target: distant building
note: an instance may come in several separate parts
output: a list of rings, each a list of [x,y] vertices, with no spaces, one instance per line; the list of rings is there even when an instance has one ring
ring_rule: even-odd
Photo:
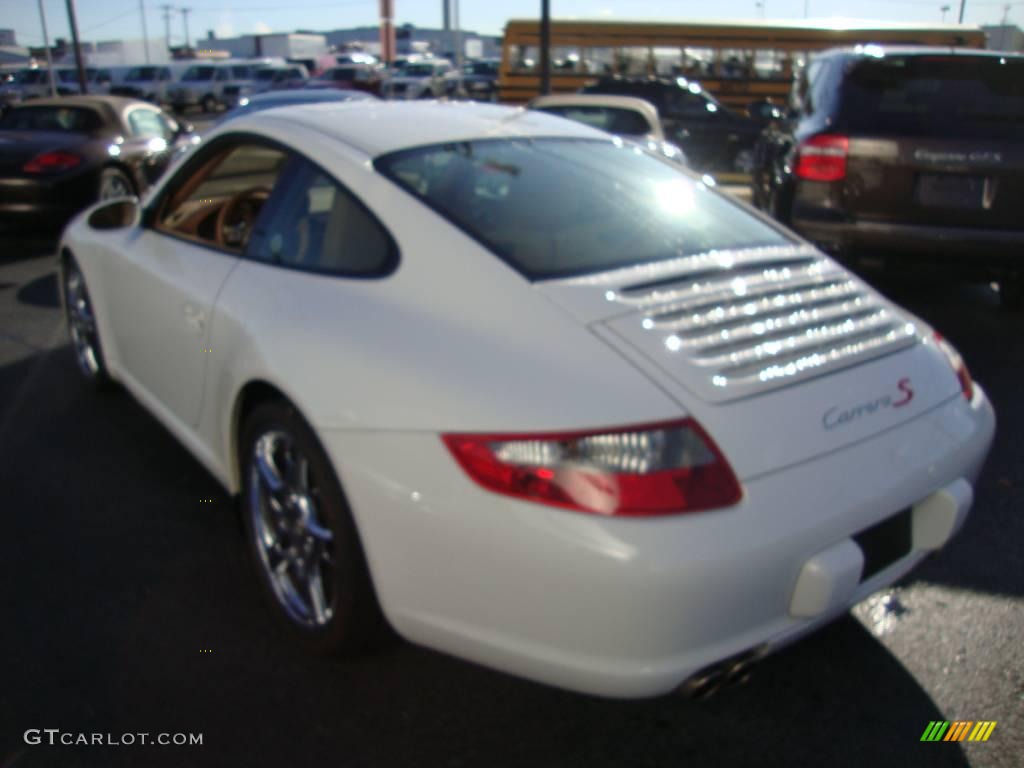
[[[414,53],[430,52],[442,56],[453,56],[458,45],[455,30],[421,28],[408,24],[396,27],[396,50],[399,55],[408,55]],[[329,45],[339,47],[360,44],[365,50],[375,53],[379,52],[380,36],[380,28],[375,26],[340,29],[325,33]],[[464,56],[476,58],[496,58],[500,56],[501,38],[496,36],[485,36],[470,30],[462,30],[460,34],[462,39]]]
[[[195,48],[225,51],[234,58],[248,58],[271,57],[299,61],[314,61],[329,51],[326,35],[313,33],[275,33],[273,34],[247,35],[230,38],[216,38],[211,34],[205,39],[197,41]]]
[[[11,29],[0,29],[0,47],[18,47],[15,31]]]
[[[993,50],[1016,51],[1024,51],[1024,32],[1017,25],[995,25],[991,26],[981,26],[986,35],[986,48]]]

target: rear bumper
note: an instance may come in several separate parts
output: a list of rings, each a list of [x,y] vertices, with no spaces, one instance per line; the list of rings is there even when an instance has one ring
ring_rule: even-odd
[[[0,177],[0,230],[17,231],[44,229],[58,231],[76,213],[95,201],[97,189],[97,181],[93,172],[68,178],[49,180],[20,177]]]
[[[848,607],[904,575],[930,552],[943,545],[963,525],[971,500],[971,488],[994,436],[995,416],[980,387],[970,405],[957,395],[909,423],[833,453],[744,483],[744,500],[732,509],[648,520],[611,519],[553,509],[490,494],[467,479],[433,433],[321,433],[351,502],[384,611],[397,630],[415,642],[548,684],[610,697],[645,697],[672,692],[701,669],[744,652],[776,650],[842,614]],[[860,577],[864,556],[854,537],[910,508],[909,546],[866,578]]]
[[[826,222],[794,216],[792,227],[803,236],[830,252],[841,256],[893,258],[913,261],[926,259],[931,263],[938,261],[973,270],[984,268],[999,270],[1024,271],[1024,230],[1001,230],[928,226],[875,222]]]

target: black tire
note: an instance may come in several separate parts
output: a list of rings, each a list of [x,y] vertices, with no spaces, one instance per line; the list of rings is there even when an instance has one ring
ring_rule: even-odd
[[[284,626],[308,652],[332,655],[349,655],[365,651],[375,646],[387,635],[386,624],[378,604],[358,532],[339,481],[329,460],[313,431],[293,406],[283,401],[275,400],[258,405],[244,421],[239,442],[241,474],[241,513],[247,542],[262,592],[276,620]],[[267,503],[266,485],[261,482],[255,459],[258,444],[268,446],[267,439],[280,434],[287,436],[292,456],[303,456],[308,462],[307,483],[310,514],[317,526],[330,531],[329,559],[308,557],[307,566],[316,560],[321,583],[321,604],[330,610],[330,617],[320,622],[310,600],[308,615],[303,615],[289,599],[288,586],[297,594],[301,593],[291,559],[282,556],[291,563],[276,578],[271,576],[270,549],[263,536],[268,533],[280,547],[283,536],[290,536],[293,542],[303,536],[292,531],[283,533],[267,522],[271,519],[282,520],[298,507],[278,504],[279,508],[289,507],[290,512],[277,515]],[[299,530],[301,524],[294,517],[287,524]],[[302,549],[300,544],[286,549]]]
[[[215,111],[218,104],[216,98],[212,95],[208,93],[201,101],[200,105],[204,113],[211,113]]]
[[[136,191],[133,182],[125,172],[115,167],[108,167],[101,170],[97,185],[97,200],[101,201],[121,197],[135,195]]]
[[[74,257],[68,255],[61,263],[61,288],[66,321],[77,363],[83,378],[90,387],[99,391],[110,389],[113,383],[106,364],[92,303],[83,275]]]

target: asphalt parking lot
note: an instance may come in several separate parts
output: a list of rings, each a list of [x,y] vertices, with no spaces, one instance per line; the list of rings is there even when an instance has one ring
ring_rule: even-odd
[[[882,290],[932,323],[957,345],[998,409],[999,432],[966,528],[948,548],[896,587],[858,606],[852,615],[760,664],[749,684],[700,703],[673,698],[636,702],[608,701],[567,693],[496,673],[397,640],[373,655],[345,662],[301,657],[271,623],[257,593],[231,501],[204,470],[123,391],[97,397],[80,384],[59,309],[52,241],[0,238],[0,484],[5,532],[0,539],[0,652],[0,766],[365,766],[799,766],[1024,766],[1024,505],[1024,342],[1019,331],[1024,316],[999,309],[993,289],[920,276],[873,278]],[[25,744],[25,730],[50,728],[77,734],[200,733],[202,746],[54,746]],[[920,743],[925,728],[934,720],[996,720],[990,741],[978,744]]]

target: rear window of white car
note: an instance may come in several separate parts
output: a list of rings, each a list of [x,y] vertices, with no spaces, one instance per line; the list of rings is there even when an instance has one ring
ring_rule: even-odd
[[[385,155],[374,161],[377,169],[479,241],[531,280],[587,274],[709,251],[786,244],[793,242],[779,231],[671,165],[621,140],[503,139],[454,143],[416,148]]]

